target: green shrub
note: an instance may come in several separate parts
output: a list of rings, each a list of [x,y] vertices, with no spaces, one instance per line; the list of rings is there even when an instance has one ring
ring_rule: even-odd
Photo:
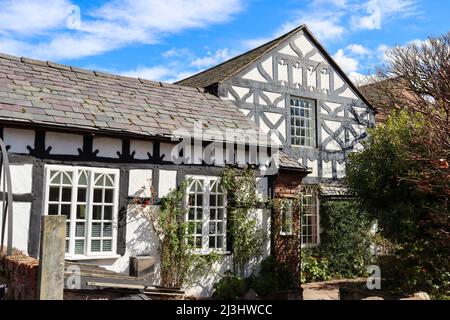
[[[286,265],[278,263],[271,255],[262,261],[260,271],[258,275],[253,275],[248,278],[249,287],[253,288],[259,295],[264,296],[273,292],[287,290],[295,288],[297,284],[295,278],[289,270]]]
[[[244,279],[237,276],[230,272],[226,273],[214,286],[214,291],[213,295],[215,298],[232,300],[237,299],[241,299],[250,288],[253,288],[258,295],[262,296],[266,296],[272,293],[296,288],[297,284],[296,280],[286,266],[277,262],[271,255],[261,262],[261,268],[259,274],[253,274],[247,278]]]
[[[361,211],[353,201],[334,201],[330,200],[321,202],[321,224],[324,230],[321,236],[321,243],[317,250],[318,255],[328,259],[330,273],[333,277],[344,278],[351,278],[361,276],[366,274],[366,269],[373,261],[374,256],[371,248],[373,236],[370,231],[372,222],[365,213]]]
[[[301,256],[301,282],[304,283],[315,282],[326,281],[331,279],[329,268],[329,262],[327,258],[323,258],[316,256],[312,254],[311,250],[303,249]]]
[[[374,256],[371,249],[373,235],[370,232],[372,224],[366,214],[360,210],[354,201],[347,200],[328,200],[321,203],[321,226],[325,229],[321,234],[321,242],[319,246],[302,250],[301,262],[302,266],[301,278],[302,282],[326,281],[332,278],[353,278],[366,275],[366,267],[373,263]]]
[[[432,257],[427,257],[430,250],[425,244],[416,244],[416,245],[405,247],[397,250],[392,254],[380,257],[378,263],[381,269],[382,285],[389,290],[401,292],[412,293],[419,291],[423,291],[438,295],[450,295],[450,273],[448,266],[448,256],[442,256],[437,253]],[[447,267],[441,267],[446,265]]]
[[[228,271],[218,282],[214,284],[214,291],[213,296],[214,298],[230,300],[239,300],[244,296],[248,289],[247,281],[235,275]]]

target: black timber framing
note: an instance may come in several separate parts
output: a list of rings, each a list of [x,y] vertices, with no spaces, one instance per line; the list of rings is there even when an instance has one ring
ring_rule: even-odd
[[[303,181],[307,184],[330,183],[340,183],[341,179],[338,172],[338,164],[343,165],[357,143],[365,139],[367,134],[358,134],[351,125],[375,126],[375,111],[321,45],[312,35],[307,28],[303,27],[255,60],[228,78],[213,86],[208,87],[210,92],[224,98],[234,97],[233,103],[239,108],[248,112],[247,117],[253,119],[261,128],[261,121],[271,130],[276,130],[280,127],[280,121],[285,121],[285,133],[280,138],[286,153],[306,165],[306,161],[317,161],[317,171],[318,177],[306,176]],[[291,146],[290,97],[298,97],[314,100],[316,105],[316,142],[317,148]],[[309,55],[296,57],[278,52],[284,46],[289,45],[296,52],[295,38],[303,35],[316,47]],[[305,70],[309,67],[313,67],[313,72],[316,72],[316,89],[321,84],[321,72],[324,68],[329,78],[329,87],[327,92],[308,89],[308,78]],[[285,107],[278,107],[277,103],[283,98],[278,98],[270,103],[260,103],[265,91],[281,95],[284,99]],[[295,65],[302,67],[302,84],[299,88],[293,81],[292,70]],[[258,69],[266,82],[242,78],[253,68]],[[284,61],[284,65],[287,69],[288,81],[284,83],[280,81],[278,74],[278,61]],[[263,69],[262,62],[269,58],[272,59],[272,77],[265,72],[261,73]],[[264,114],[267,112],[278,114],[282,117],[275,123],[271,123]],[[331,177],[324,176],[323,161],[329,162],[331,169]],[[340,138],[340,134],[350,134],[355,138],[349,145]],[[241,97],[234,91],[233,87],[248,88],[249,92]],[[321,53],[326,62],[317,62],[309,59],[316,53]],[[342,88],[334,88],[334,79],[338,74],[343,80]],[[352,90],[359,99],[340,96],[348,89]],[[327,121],[338,122],[340,127],[336,130],[329,129]],[[335,142],[343,149],[334,151],[329,149],[327,144]],[[333,112],[325,106],[325,102],[341,105]],[[322,136],[322,130],[328,135],[325,140]],[[359,108],[365,111],[361,114],[355,112]],[[253,102],[247,99],[253,95]]]
[[[123,256],[126,251],[127,221],[127,207],[131,200],[128,194],[130,169],[147,169],[152,170],[152,183],[155,189],[158,190],[160,170],[168,170],[177,171],[177,186],[185,179],[186,175],[220,175],[225,167],[210,165],[205,163],[193,165],[179,165],[163,160],[164,156],[161,152],[160,145],[161,141],[146,139],[153,142],[153,154],[146,160],[134,159],[134,154],[130,152],[130,137],[116,137],[122,140],[122,147],[118,154],[118,158],[106,158],[97,156],[99,150],[93,150],[93,135],[85,132],[78,132],[79,135],[83,135],[83,146],[78,149],[78,155],[59,155],[51,154],[51,146],[46,146],[45,140],[46,136],[46,129],[38,128],[35,132],[34,146],[26,146],[29,154],[9,154],[11,165],[32,164],[32,194],[17,194],[13,195],[15,202],[24,202],[31,203],[28,245],[28,254],[35,257],[39,257],[39,243],[41,214],[44,214],[45,176],[45,165],[52,165],[83,166],[90,167],[111,168],[120,169],[120,174],[118,208],[117,253]],[[239,146],[235,143],[232,148],[236,156]],[[244,150],[248,151],[250,147],[246,144]],[[0,127],[1,134],[4,127]],[[204,147],[209,143],[203,143]],[[272,150],[268,149],[270,155]],[[177,143],[175,140],[170,142]]]

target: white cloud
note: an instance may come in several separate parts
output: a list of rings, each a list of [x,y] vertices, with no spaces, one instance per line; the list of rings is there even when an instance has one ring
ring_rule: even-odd
[[[242,41],[241,42],[242,47],[243,45],[244,50],[253,49],[258,47],[274,39],[272,38],[274,37],[262,37],[264,38],[246,39]]]
[[[351,72],[348,76],[353,83],[358,86],[365,85],[373,82],[373,75],[367,75],[356,72]]]
[[[304,21],[308,26],[313,33],[320,39],[324,41],[327,40],[333,39],[335,40],[341,38],[345,30],[343,26],[340,23],[337,18],[333,18],[329,17],[330,18],[305,18]]]
[[[133,70],[125,71],[121,73],[121,75],[136,78],[141,78],[151,80],[156,80],[154,81],[166,79],[168,77],[172,77],[171,70],[168,68],[164,66],[160,66],[148,67],[139,66],[139,67]]]
[[[195,71],[180,70],[175,66],[170,67],[165,65],[160,65],[156,66],[149,67],[145,66],[139,66],[138,68],[131,70],[119,72],[112,72],[128,77],[139,78],[156,81],[160,81],[170,83],[186,78],[194,74]]]
[[[191,62],[191,65],[198,68],[206,68],[211,66],[216,65],[231,58],[234,54],[227,48],[223,48],[225,49],[220,49],[214,52],[208,52],[207,56],[199,58],[197,58]]]
[[[346,49],[350,51],[353,54],[361,56],[368,55],[370,54],[370,50],[364,46],[359,44],[349,44]]]
[[[383,44],[382,44],[378,46],[376,50],[378,57],[380,60],[385,61],[387,60],[387,53],[390,48],[392,48],[387,45]]]
[[[69,14],[68,10],[71,4],[68,0],[39,0],[41,1],[25,0],[18,1],[12,0],[2,0],[0,3],[0,34],[9,33],[13,32],[17,34],[27,35],[28,36],[41,33],[64,26]]]
[[[117,0],[109,2],[89,12],[83,14],[80,26],[75,30],[67,28],[66,23],[73,4],[67,0],[22,1],[0,1],[0,38],[1,48],[3,52],[29,56],[44,59],[55,59],[76,58],[94,55],[126,46],[132,44],[154,44],[162,37],[169,34],[192,28],[199,28],[227,21],[242,8],[241,0],[206,1],[200,0]],[[32,40],[30,36],[39,33],[45,33],[38,42]]]
[[[294,21],[283,24],[276,34],[281,35],[286,33],[301,25],[302,24],[306,24],[308,27],[317,38],[322,41],[339,39],[345,33],[345,28],[340,23],[338,15],[318,14],[310,15],[312,14],[302,14]]]
[[[356,59],[346,56],[344,50],[340,48],[333,56],[333,58],[336,62],[343,70],[345,73],[350,74],[350,73],[358,71],[359,63]]]
[[[186,57],[194,56],[193,55],[193,54],[188,48],[174,48],[162,53],[162,55],[165,58]]]
[[[352,17],[353,24],[360,28],[365,29],[373,30],[382,28],[383,21],[393,16],[398,16],[403,17],[412,15],[416,13],[415,0],[370,0],[363,5],[365,13],[361,14],[357,14]]]

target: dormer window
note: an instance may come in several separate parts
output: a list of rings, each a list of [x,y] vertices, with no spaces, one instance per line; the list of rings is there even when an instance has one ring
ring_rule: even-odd
[[[316,105],[314,100],[292,97],[290,103],[291,134],[291,143],[293,146],[316,147],[316,137],[315,133],[316,129],[315,121],[316,117]]]

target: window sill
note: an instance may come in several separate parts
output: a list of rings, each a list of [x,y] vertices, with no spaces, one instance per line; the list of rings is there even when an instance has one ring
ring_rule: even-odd
[[[196,250],[195,249],[194,254],[199,255],[203,255],[216,254],[226,256],[231,255],[231,251],[226,251],[210,250],[206,251]]]
[[[84,255],[66,255],[65,260],[72,261],[80,261],[99,260],[111,260],[120,258],[121,256],[116,254],[112,254],[110,255],[99,255],[95,256],[95,255],[90,256]]]
[[[293,145],[291,143],[291,148],[303,149],[303,148],[315,150],[317,150],[320,148],[316,147],[307,146]]]
[[[291,233],[280,233],[280,236],[285,237],[294,237],[295,235]]]

